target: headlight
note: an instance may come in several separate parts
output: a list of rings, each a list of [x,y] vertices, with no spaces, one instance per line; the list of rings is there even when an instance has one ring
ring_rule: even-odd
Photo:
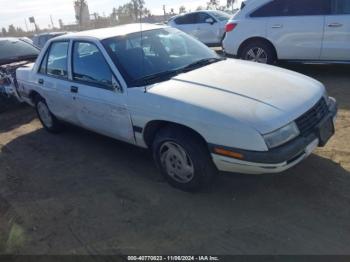
[[[263,136],[268,147],[270,148],[274,148],[286,143],[291,140],[299,136],[300,132],[295,122],[293,122],[275,131],[270,133]]]
[[[323,92],[323,96],[328,106],[329,106],[331,102],[327,92],[325,88],[324,94]]]

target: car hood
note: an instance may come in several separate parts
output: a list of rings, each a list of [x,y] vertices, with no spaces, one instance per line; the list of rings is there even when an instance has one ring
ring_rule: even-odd
[[[264,65],[256,63],[233,59],[228,59],[198,69],[190,72],[181,74],[168,81],[156,84],[148,88],[148,92],[169,99],[180,101],[183,103],[223,115],[237,121],[243,122],[263,134],[273,131],[295,120],[318,102],[325,92],[324,87],[321,83],[313,79],[298,73],[272,66]],[[191,112],[182,112],[178,111],[183,117],[190,116]]]

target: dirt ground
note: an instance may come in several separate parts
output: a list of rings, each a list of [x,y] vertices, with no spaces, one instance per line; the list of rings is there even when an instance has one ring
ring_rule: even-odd
[[[197,194],[185,193],[174,189],[167,185],[157,171],[148,152],[71,126],[62,135],[50,135],[42,129],[32,109],[25,106],[0,114],[0,253],[33,254],[350,254],[350,66],[287,65],[286,67],[314,77],[323,82],[331,95],[338,99],[340,109],[336,135],[325,148],[319,150],[304,162],[281,175],[250,176],[246,175],[222,175],[212,188]]]

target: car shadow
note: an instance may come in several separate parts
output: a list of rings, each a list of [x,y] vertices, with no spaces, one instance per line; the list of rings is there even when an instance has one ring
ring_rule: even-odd
[[[12,108],[7,110],[4,112],[0,113],[0,133],[7,132],[15,129],[22,125],[28,124],[29,123],[36,118],[36,115],[34,109],[25,104],[18,104]]]
[[[222,175],[212,187],[196,194],[186,193],[172,188],[166,184],[155,167],[149,152],[75,127],[69,127],[62,135],[51,135],[40,129],[11,141],[0,154],[0,201],[0,224],[3,250],[14,250],[20,252],[66,252],[73,249],[77,252],[110,253],[126,252],[139,253],[153,251],[152,253],[211,253],[220,254],[272,252],[291,252],[342,253],[350,241],[350,227],[348,206],[350,202],[350,173],[332,160],[313,155],[296,167],[280,175],[253,176],[249,175]],[[9,239],[15,225],[20,242],[9,245]],[[10,209],[16,210],[15,215],[3,215]]]

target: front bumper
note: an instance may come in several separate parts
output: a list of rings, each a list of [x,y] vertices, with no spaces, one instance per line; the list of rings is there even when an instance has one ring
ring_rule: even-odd
[[[310,155],[320,144],[319,138],[317,136],[317,129],[313,133],[306,137],[299,137],[288,143],[278,148],[263,152],[257,151],[251,151],[227,148],[227,149],[244,155],[244,160],[237,159],[212,153],[212,158],[218,170],[226,172],[250,174],[256,174],[279,173],[284,171],[298,164]],[[338,110],[336,101],[334,98],[330,98],[329,113],[326,117],[332,117],[334,125],[336,120]],[[210,145],[211,149],[216,146]]]

